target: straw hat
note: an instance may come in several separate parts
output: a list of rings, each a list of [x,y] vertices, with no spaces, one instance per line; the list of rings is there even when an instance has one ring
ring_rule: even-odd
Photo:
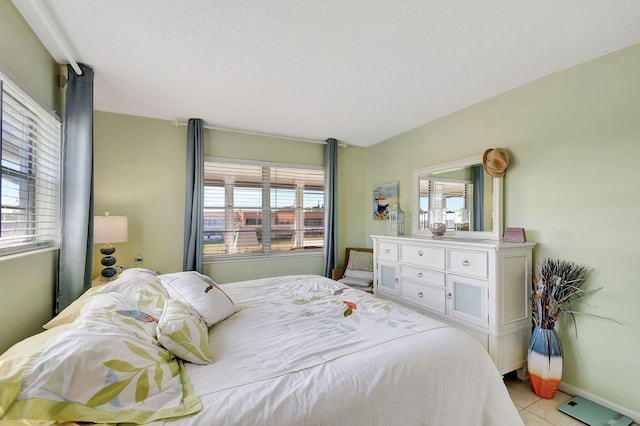
[[[499,178],[503,177],[509,164],[510,159],[509,154],[507,151],[501,148],[495,148],[486,150],[483,156],[483,165],[484,169],[490,176],[494,177]]]

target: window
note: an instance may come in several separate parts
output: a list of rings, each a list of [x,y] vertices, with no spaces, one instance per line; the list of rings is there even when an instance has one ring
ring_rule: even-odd
[[[450,230],[464,230],[468,231],[469,221],[467,217],[473,205],[473,183],[471,180],[451,179],[444,179],[431,177],[427,180],[421,181],[420,200],[419,199],[420,207],[419,219],[420,229],[428,229],[428,211],[431,209],[444,209],[446,212],[446,227]]]
[[[0,174],[1,178],[0,193],[0,255],[4,255],[46,247],[57,247],[59,238],[61,139],[61,124],[54,116],[39,105],[4,75],[0,73],[0,119],[1,139],[0,147],[1,163]]]
[[[324,247],[324,169],[320,167],[233,160],[214,158],[205,158],[204,211],[204,255],[211,258],[235,255],[267,255],[305,249],[318,249]]]

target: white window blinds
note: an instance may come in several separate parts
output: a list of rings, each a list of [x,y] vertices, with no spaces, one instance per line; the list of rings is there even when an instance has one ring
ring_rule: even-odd
[[[263,162],[230,160],[217,158],[206,158],[205,164],[204,231],[205,256],[264,254],[304,249],[322,248],[324,244],[324,170],[320,167],[276,164]]]
[[[0,255],[8,254],[45,247],[57,246],[59,242],[60,181],[61,153],[61,124],[54,116],[34,101],[22,90],[0,72],[0,107],[1,119],[0,124],[2,137],[0,146],[1,162],[0,210],[1,214],[0,229]]]
[[[428,227],[428,210],[443,210],[447,213],[445,219],[447,229],[452,230],[469,230],[470,213],[473,208],[473,182],[469,180],[460,180],[437,178],[432,178],[420,182],[420,217],[419,217],[421,229]]]

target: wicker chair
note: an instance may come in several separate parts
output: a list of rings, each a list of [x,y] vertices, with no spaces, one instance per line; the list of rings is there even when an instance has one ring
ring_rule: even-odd
[[[366,267],[356,271],[348,271],[347,269],[350,264],[351,253],[356,252],[373,253],[373,249],[369,248],[359,248],[350,247],[346,248],[345,267],[337,268],[332,270],[332,279],[339,281],[351,287],[370,292],[372,292],[373,268],[373,261],[371,256],[371,264],[367,265]],[[366,278],[367,272],[369,272],[370,277]]]

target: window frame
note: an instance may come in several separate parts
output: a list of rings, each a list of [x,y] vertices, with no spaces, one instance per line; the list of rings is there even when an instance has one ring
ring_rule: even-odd
[[[60,245],[60,215],[62,155],[62,123],[57,115],[41,105],[36,99],[15,80],[0,69],[0,247],[0,259],[7,256],[45,249],[58,249]],[[15,196],[15,204],[8,200]]]
[[[225,225],[222,240],[225,245],[225,252],[204,254],[204,262],[218,262],[244,260],[260,258],[312,255],[316,256],[324,254],[324,225],[320,245],[316,247],[305,247],[304,242],[307,238],[304,214],[307,210],[321,211],[324,222],[324,201],[326,197],[324,186],[324,167],[314,165],[287,163],[205,156],[205,169],[204,188],[214,186],[224,188],[223,196],[224,206],[207,204],[206,197],[203,206],[204,221],[215,220],[207,216],[207,212],[215,209],[224,211]],[[237,205],[234,201],[234,197],[229,195],[236,187],[260,188],[261,194],[261,204],[258,208],[256,203],[247,203],[246,208],[260,210],[255,219],[255,224],[258,228],[257,233],[261,238],[259,251],[241,252],[230,252],[235,231],[231,231],[230,227],[235,226],[237,209],[242,208],[242,204]],[[231,165],[257,167],[261,168],[260,182],[254,181],[243,180],[236,183],[236,175],[225,181],[219,178],[215,180],[207,178],[207,163],[227,163]],[[272,227],[274,220],[282,220],[277,218],[279,212],[289,212],[293,210],[294,219],[293,232],[293,238],[299,238],[296,246],[289,250],[272,250],[272,238],[279,230]],[[291,184],[286,184],[271,181],[271,173],[283,168],[305,170],[322,173],[322,184],[303,184],[301,189]],[[271,188],[291,189],[300,192],[295,198],[294,207],[273,205]],[[304,207],[304,194],[305,190],[322,191],[322,203],[320,207],[308,208]],[[302,220],[302,226],[295,226],[295,220]],[[206,235],[203,243],[208,244]]]

